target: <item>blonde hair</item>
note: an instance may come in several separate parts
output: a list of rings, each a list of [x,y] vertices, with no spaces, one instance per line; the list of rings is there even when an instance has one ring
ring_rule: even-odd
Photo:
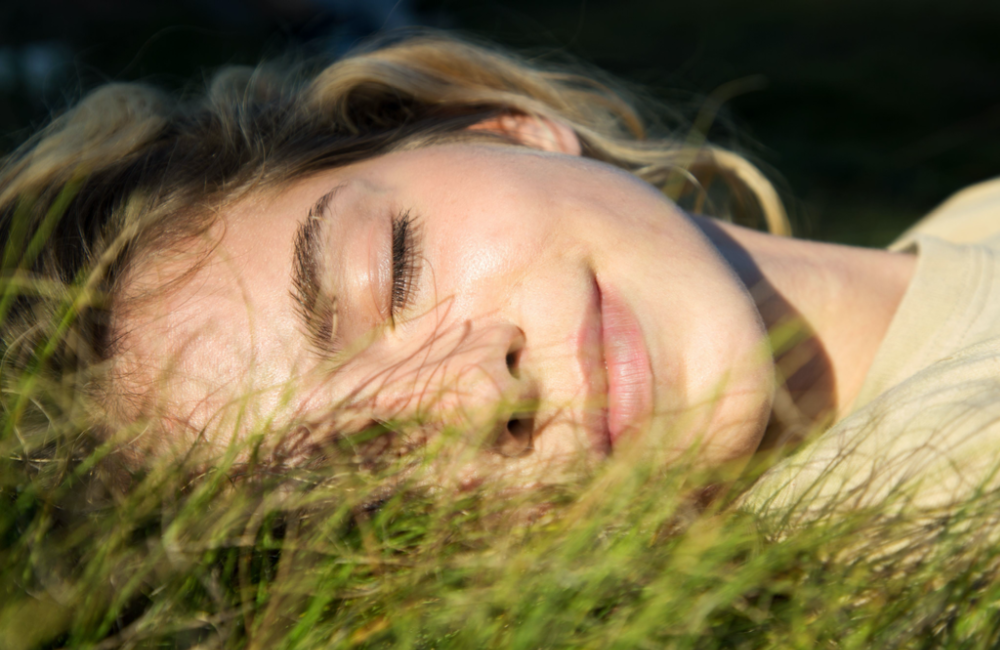
[[[595,75],[541,66],[505,52],[440,35],[422,35],[398,42],[367,47],[310,75],[303,65],[226,69],[217,74],[200,97],[176,98],[143,84],[113,84],[97,89],[10,155],[0,169],[0,227],[5,243],[0,321],[4,351],[2,403],[27,449],[53,441],[57,422],[93,429],[112,412],[122,412],[123,387],[110,385],[107,367],[128,334],[115,330],[114,313],[125,307],[128,274],[154,254],[167,256],[207,231],[220,206],[261,187],[397,150],[474,137],[467,127],[504,114],[526,114],[562,122],[576,131],[584,155],[624,168],[700,210],[712,207],[719,216],[764,220],[772,231],[786,234],[789,228],[779,198],[762,174],[742,157],[717,148],[693,145],[682,137],[649,135],[634,102]],[[711,182],[721,180],[725,199],[705,202]],[[99,415],[80,408],[80,403],[103,404]]]

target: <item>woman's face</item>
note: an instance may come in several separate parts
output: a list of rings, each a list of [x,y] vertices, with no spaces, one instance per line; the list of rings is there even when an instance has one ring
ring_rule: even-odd
[[[315,175],[271,193],[228,207],[213,233],[217,244],[204,265],[155,301],[145,301],[127,314],[124,327],[132,333],[124,376],[155,383],[160,401],[188,430],[243,431],[249,427],[305,424],[315,437],[364,429],[373,421],[418,429],[422,440],[442,439],[472,449],[462,471],[501,464],[516,471],[545,472],[579,459],[601,459],[641,439],[677,457],[691,450],[697,460],[712,465],[746,457],[756,448],[770,410],[772,378],[759,316],[749,295],[691,219],[645,182],[612,166],[564,153],[493,144],[451,144],[395,153]],[[132,285],[156,287],[184,265],[177,258],[147,264]],[[460,436],[434,436],[445,429],[463,432]]]

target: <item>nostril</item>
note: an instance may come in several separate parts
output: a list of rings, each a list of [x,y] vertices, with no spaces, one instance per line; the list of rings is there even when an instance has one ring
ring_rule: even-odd
[[[520,379],[520,361],[521,355],[524,345],[524,339],[523,335],[518,335],[509,345],[505,358],[505,362],[509,373],[516,379]]]
[[[516,417],[508,420],[507,425],[501,433],[496,445],[497,452],[503,456],[513,458],[524,456],[533,451],[534,417]]]
[[[511,375],[517,378],[519,373],[518,368],[518,353],[513,351],[507,353],[505,360],[507,368]]]

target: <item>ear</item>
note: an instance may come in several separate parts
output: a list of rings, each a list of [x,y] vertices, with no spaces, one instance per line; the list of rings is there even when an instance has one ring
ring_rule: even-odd
[[[507,114],[477,123],[468,129],[473,130],[481,130],[494,132],[513,139],[523,145],[540,150],[579,156],[582,150],[579,138],[571,127],[563,122],[547,118],[523,114]]]

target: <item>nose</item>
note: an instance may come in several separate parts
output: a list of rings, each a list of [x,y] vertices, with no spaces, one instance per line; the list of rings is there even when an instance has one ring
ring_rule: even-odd
[[[532,452],[536,429],[536,415],[539,399],[537,385],[524,366],[526,339],[519,327],[508,323],[477,324],[467,321],[428,344],[410,381],[392,381],[397,387],[392,419],[400,422],[415,421],[423,427],[452,431],[488,451],[507,457],[520,457]]]

